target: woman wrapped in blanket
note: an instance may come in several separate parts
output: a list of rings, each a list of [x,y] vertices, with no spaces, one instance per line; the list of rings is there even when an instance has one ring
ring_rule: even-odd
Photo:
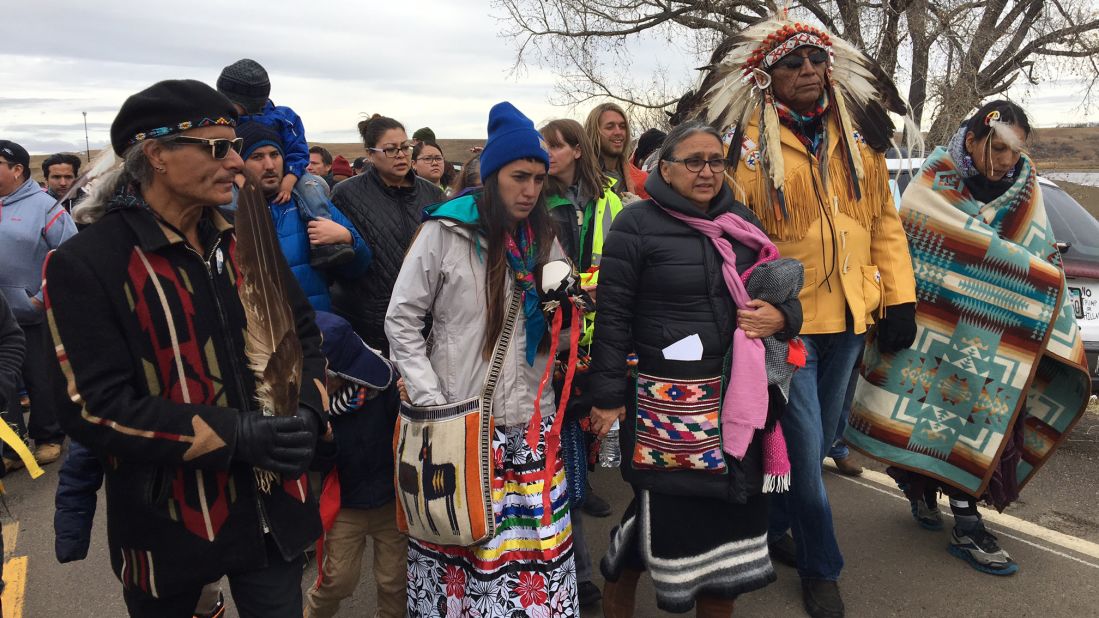
[[[590,380],[592,429],[603,436],[616,418],[621,418],[622,474],[636,492],[600,566],[607,582],[603,592],[603,610],[607,617],[633,616],[637,579],[645,569],[651,573],[660,609],[684,613],[695,607],[699,616],[730,616],[736,596],[765,586],[776,579],[767,550],[767,490],[782,490],[790,470],[777,419],[786,402],[791,372],[789,353],[802,321],[799,293],[803,276],[801,264],[780,258],[752,212],[735,200],[722,178],[727,164],[719,134],[710,126],[695,122],[679,125],[669,134],[661,148],[659,170],[649,176],[645,187],[652,198],[627,207],[615,220],[604,245]]]
[[[579,614],[567,493],[552,387],[541,388],[551,363],[550,340],[534,276],[545,262],[565,257],[556,242],[542,191],[549,162],[544,143],[531,121],[509,103],[496,104],[489,114],[489,137],[481,157],[483,189],[431,207],[402,265],[387,313],[385,330],[411,406],[440,406],[480,395],[512,295],[522,295],[522,303],[499,373],[493,400],[492,506],[496,535],[473,546],[441,545],[414,538],[409,539],[408,615],[433,616],[471,613],[487,616],[536,615],[575,616]],[[423,333],[427,314],[432,316],[430,349]]]
[[[927,530],[941,530],[944,523],[936,502],[939,490],[948,496],[955,522],[948,551],[979,571],[995,575],[1012,575],[1019,567],[984,526],[976,505],[979,498],[1001,511],[1018,498],[1020,488],[1052,453],[1087,405],[1089,386],[1081,339],[1073,316],[1058,249],[1046,215],[1036,169],[1024,150],[1031,128],[1024,110],[1007,100],[986,103],[960,127],[946,148],[939,147],[930,155],[903,194],[900,213],[910,244],[917,285],[917,336],[910,348],[883,354],[869,341],[845,439],[858,449],[891,465],[888,471],[908,497],[915,522]]]

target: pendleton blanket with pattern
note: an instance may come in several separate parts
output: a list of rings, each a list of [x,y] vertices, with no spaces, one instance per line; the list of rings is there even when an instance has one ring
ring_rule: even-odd
[[[1022,426],[1025,447],[1016,473],[1022,487],[1049,457],[1083,413],[1091,391],[1081,338],[1070,304],[1060,260],[1044,208],[1035,168],[1025,156],[1018,180],[1004,195],[984,205],[971,197],[949,154],[940,147],[929,157],[904,194],[900,214],[909,239],[917,287],[917,338],[912,346],[895,354],[879,354],[875,340],[869,339],[845,437],[849,444],[872,457],[940,480],[980,498],[986,489],[1021,410],[1026,409]]]

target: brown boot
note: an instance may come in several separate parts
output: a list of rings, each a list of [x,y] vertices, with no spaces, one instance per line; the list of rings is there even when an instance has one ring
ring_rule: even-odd
[[[851,460],[851,456],[841,459],[832,458],[837,470],[842,474],[846,476],[858,476],[862,474],[863,468],[855,462]]]
[[[730,618],[734,612],[735,599],[722,598],[705,595],[700,595],[696,600],[696,614],[697,618]]]
[[[37,445],[34,456],[39,465],[46,465],[57,461],[61,457],[62,449],[60,444],[52,443],[42,443]]]
[[[605,618],[634,618],[636,590],[641,571],[624,569],[616,582],[606,581],[603,588],[602,609]]]

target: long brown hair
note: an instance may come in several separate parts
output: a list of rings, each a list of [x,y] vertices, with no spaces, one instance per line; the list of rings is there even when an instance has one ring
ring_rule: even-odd
[[[577,121],[570,119],[559,119],[548,122],[541,130],[541,134],[548,143],[555,148],[564,145],[580,149],[581,157],[575,161],[574,182],[579,182],[582,194],[597,199],[604,193],[607,180],[600,167],[591,142],[583,128]],[[548,176],[545,194],[563,196],[568,188],[557,177]]]
[[[628,168],[628,151],[632,142],[629,117],[622,107],[612,102],[605,102],[592,109],[587,118],[584,126],[595,153],[597,163],[602,167],[619,173],[627,191],[634,192],[632,181]],[[626,123],[626,127],[624,147],[622,154],[612,157],[602,152],[602,147],[600,127],[602,115],[609,110],[620,114]]]
[[[514,230],[509,229],[506,208],[499,194],[498,171],[484,180],[483,190],[476,199],[480,222],[480,230],[487,239],[486,264],[486,334],[481,353],[486,360],[490,359],[497,339],[501,332],[506,311],[505,300],[512,285],[505,254],[505,236]],[[555,238],[554,231],[545,203],[545,191],[539,195],[537,203],[527,219],[530,223],[537,249],[536,266],[546,263]],[[540,349],[548,349],[548,338],[543,338]],[[536,279],[540,274],[535,270]],[[536,280],[536,287],[541,283]]]
[[[461,170],[454,181],[451,191],[452,195],[456,195],[467,189],[474,188],[481,186],[480,173],[480,154],[476,154],[465,162]]]

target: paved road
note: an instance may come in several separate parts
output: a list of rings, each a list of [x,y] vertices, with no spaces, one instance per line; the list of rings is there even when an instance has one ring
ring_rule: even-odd
[[[1022,567],[1016,577],[1000,578],[982,575],[946,553],[949,532],[927,532],[915,526],[905,503],[882,475],[871,470],[866,477],[852,480],[830,473],[826,478],[847,566],[841,584],[851,617],[972,615],[977,616],[1099,616],[1099,422],[1099,415],[1089,414],[1076,429],[1068,443],[1024,493],[1024,501],[1008,511],[1008,519],[990,524]],[[106,553],[104,520],[99,514],[89,560],[61,566],[53,558],[52,507],[57,465],[35,482],[20,474],[5,479],[11,516],[4,517],[8,590],[4,598],[4,618],[21,615],[29,618],[124,616],[119,585],[111,573]],[[740,616],[803,616],[797,573],[780,565],[778,583],[742,599],[737,607]],[[623,509],[631,495],[614,470],[601,470],[592,478],[596,490]],[[374,597],[367,571],[355,595],[342,606],[340,616],[372,616]],[[588,520],[592,556],[602,556],[615,517]],[[644,578],[639,593],[638,616],[658,616],[651,586]],[[305,586],[315,577],[315,570],[309,567],[302,581]],[[16,613],[20,587],[24,593],[20,614]],[[19,581],[20,569],[25,567],[25,580]],[[601,616],[597,609],[584,616]]]

